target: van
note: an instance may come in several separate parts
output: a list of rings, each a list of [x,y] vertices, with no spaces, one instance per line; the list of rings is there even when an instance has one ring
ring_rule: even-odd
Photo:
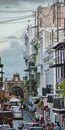
[[[23,112],[20,106],[11,106],[11,109],[13,113],[13,118],[15,119],[19,119],[23,120]]]

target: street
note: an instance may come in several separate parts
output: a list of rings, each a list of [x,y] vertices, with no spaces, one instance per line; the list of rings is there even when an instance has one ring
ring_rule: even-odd
[[[14,129],[18,130],[18,128],[23,128],[27,129],[26,123],[35,122],[39,124],[46,130],[56,129],[58,127],[64,130],[65,130],[65,0],[31,0],[0,0],[0,46],[0,99],[0,124],[8,124],[11,128],[14,127]],[[33,129],[28,126],[29,130],[30,130]],[[25,125],[23,123],[24,121]],[[24,111],[22,110],[25,109]]]
[[[26,123],[34,120],[33,119],[31,116],[32,115],[29,115],[27,111],[23,111],[23,120],[14,120],[14,128],[16,128],[16,130],[18,130],[19,123],[20,125],[22,122],[26,122]]]

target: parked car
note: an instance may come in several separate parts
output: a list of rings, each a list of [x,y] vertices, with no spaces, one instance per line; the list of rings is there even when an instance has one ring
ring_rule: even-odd
[[[3,110],[6,111],[6,110],[10,110],[11,106],[11,104],[9,103],[4,103],[3,106]]]
[[[36,122],[26,122],[28,123],[23,122],[20,124],[19,125],[18,129],[22,130],[20,129],[24,128],[22,129],[28,129],[30,127],[40,127],[40,124]]]
[[[7,130],[17,130],[14,128],[7,128],[9,129],[4,129]],[[3,130],[3,129],[2,128],[2,130]]]
[[[6,129],[10,128],[9,124],[1,124],[0,126],[0,130],[5,129]]]
[[[0,130],[17,130],[14,128],[10,128],[9,124],[3,124],[1,125],[0,126]]]
[[[23,112],[20,106],[11,106],[11,109],[13,113],[13,118],[16,119],[23,119]]]
[[[26,126],[31,127],[39,127],[41,125],[39,123],[35,122],[30,122],[26,123]]]

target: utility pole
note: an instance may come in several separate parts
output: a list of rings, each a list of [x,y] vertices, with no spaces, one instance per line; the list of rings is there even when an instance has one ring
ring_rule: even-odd
[[[37,41],[39,37],[39,8],[38,6],[37,13]]]
[[[40,5],[37,10],[37,37],[39,40],[39,33],[40,21],[40,14],[42,7]]]
[[[30,60],[29,62],[29,77],[30,89],[29,88],[30,92],[30,96],[32,91],[31,88],[32,90],[31,85],[31,73],[30,64]]]
[[[36,21],[37,23],[36,18],[36,10],[34,14],[35,20],[34,26],[35,28],[35,35],[36,37],[37,27]]]
[[[4,74],[3,69],[3,64],[1,62],[1,56],[0,58],[0,90],[2,90],[3,86],[3,72]]]

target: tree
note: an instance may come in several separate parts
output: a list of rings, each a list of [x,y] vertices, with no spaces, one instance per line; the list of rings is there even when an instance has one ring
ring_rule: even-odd
[[[63,97],[65,96],[65,79],[59,84],[60,92],[59,93],[64,96]]]
[[[26,96],[29,96],[30,90],[30,85],[29,80],[25,80],[24,84],[26,91]]]
[[[5,102],[9,101],[9,98],[8,98],[4,96],[3,97],[2,95],[1,102]]]
[[[36,55],[38,52],[38,45],[36,44],[34,44],[34,48],[36,51]]]

